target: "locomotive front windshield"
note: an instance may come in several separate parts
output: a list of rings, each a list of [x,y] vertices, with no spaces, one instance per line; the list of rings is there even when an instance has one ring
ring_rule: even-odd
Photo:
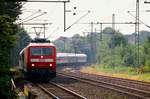
[[[43,55],[52,56],[52,48],[32,48],[30,49],[31,55],[35,56],[33,55]]]

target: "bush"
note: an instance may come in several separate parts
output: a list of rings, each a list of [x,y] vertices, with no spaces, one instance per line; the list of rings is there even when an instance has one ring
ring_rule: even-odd
[[[10,99],[12,95],[11,90],[11,79],[8,75],[2,74],[0,72],[0,97],[3,99]]]
[[[12,85],[11,87],[11,81],[12,73],[9,69],[8,67],[3,68],[5,67],[1,67],[0,72],[0,95],[1,99],[12,99],[14,97],[15,93],[13,90],[11,90]]]
[[[147,65],[143,67],[144,71],[146,72],[150,72],[150,66]]]

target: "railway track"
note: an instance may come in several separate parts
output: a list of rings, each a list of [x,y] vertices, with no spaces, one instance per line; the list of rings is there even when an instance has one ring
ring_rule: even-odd
[[[109,82],[110,80],[115,80],[116,82],[129,83],[129,84],[132,84],[132,87],[134,85],[142,86],[141,89],[144,89],[144,90],[150,91],[150,83],[149,82],[137,81],[137,80],[125,79],[125,78],[110,77],[110,76],[98,75],[101,80],[108,80]],[[108,80],[109,79],[109,80]]]
[[[53,98],[51,99],[88,99],[86,97],[82,96],[77,93],[70,90],[64,87],[53,82],[50,82],[46,84],[38,84],[36,85],[40,88],[51,97]]]
[[[79,76],[83,78],[87,78],[87,77],[91,79],[103,81],[108,82],[114,84],[118,84],[124,86],[131,87],[137,89],[148,91],[150,91],[150,83],[149,82],[145,82],[141,81],[133,80],[122,78],[113,77],[109,76],[99,75],[90,75],[86,73],[76,72],[72,73],[69,73],[70,76],[70,74],[73,75],[81,75]]]
[[[89,79],[73,75],[70,75],[72,76],[66,74],[60,73],[58,73],[58,75],[68,77],[75,80],[82,81],[82,82],[90,84],[98,87],[102,87],[108,89],[119,92],[120,93],[121,93],[132,96],[137,97],[139,99],[150,99],[150,91],[144,90],[139,89],[126,86],[120,85],[122,84],[117,84],[106,81],[101,80],[97,80]],[[107,79],[109,79],[108,77]],[[121,79],[120,80],[121,82]]]

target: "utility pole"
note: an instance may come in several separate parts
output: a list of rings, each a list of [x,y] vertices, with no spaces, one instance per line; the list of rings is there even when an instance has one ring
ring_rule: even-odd
[[[84,45],[85,45],[86,39],[85,40],[86,35],[85,37],[85,32],[83,32],[84,41]]]
[[[112,14],[112,29],[115,30],[115,14]]]
[[[91,33],[90,37],[91,35],[90,39],[91,43],[90,42],[91,50],[91,54],[92,52],[91,57],[91,62],[93,63],[95,61],[94,58],[94,48],[93,35],[93,22],[91,22]]]
[[[64,2],[64,33],[66,30],[66,2]]]
[[[100,44],[99,42],[100,46],[99,44],[100,48],[100,52],[99,56],[100,60],[99,58],[100,65],[102,61],[101,62],[102,58],[102,54],[103,52],[101,50],[102,45],[101,47],[102,43],[102,37],[103,33],[102,35],[103,31],[103,26],[102,25],[104,24],[100,23]]]
[[[45,29],[46,29],[45,25],[43,25],[44,31],[44,40],[45,38]]]
[[[99,32],[100,32],[99,37],[101,34],[101,30],[97,30],[95,27],[94,38],[95,47],[95,51],[96,55],[95,53],[95,58],[97,55],[96,54],[98,54],[97,51],[98,53],[97,45],[99,44],[99,48],[101,48],[100,44],[101,45],[100,43],[102,42],[97,43],[99,42],[98,41],[100,41],[101,41],[101,38],[98,39],[100,40],[97,41],[97,37]],[[101,57],[100,53],[98,57],[99,58],[94,59],[96,60],[96,62],[102,63],[100,62],[101,58],[100,55]],[[99,52],[101,52],[100,50]],[[97,33],[97,31],[98,31],[98,32]]]
[[[60,37],[60,40],[64,41],[63,42],[63,50],[61,51],[66,52],[66,39],[68,38],[64,37]]]
[[[95,28],[95,33],[98,31],[99,31],[100,35],[98,40],[101,41],[102,41],[102,37],[103,27],[103,23],[101,23],[97,22],[97,25],[99,25],[100,30],[97,30]]]
[[[113,61],[114,59],[115,61],[115,59],[114,55],[115,57],[114,52],[115,54],[114,49],[114,42],[115,28],[115,14],[112,14],[112,29],[113,29],[111,38],[112,40],[111,47],[110,52],[111,50],[111,66],[114,66]]]
[[[66,52],[66,41],[67,40],[63,39],[64,43],[64,52]]]
[[[100,31],[101,29],[100,36],[100,41],[102,41],[102,37],[103,29],[102,23],[100,23]]]
[[[100,32],[99,37],[98,41],[99,39],[100,43],[99,41],[99,48],[100,50],[99,51],[100,53],[98,57],[98,60],[95,61],[98,61],[101,65],[102,55],[101,47],[102,43],[102,35],[103,29],[102,25],[104,24],[97,22],[98,26],[99,24],[100,26],[99,34]],[[97,32],[96,28],[95,30],[95,33]],[[97,47],[96,50],[97,52]],[[97,34],[95,34],[95,35],[96,35]],[[95,38],[96,38],[96,37],[95,36]],[[96,41],[95,40],[95,42],[96,42]],[[96,45],[97,45],[97,44],[96,43]]]
[[[136,65],[138,65],[139,67],[140,63],[139,50],[139,0],[136,0],[136,12],[135,25],[135,49],[136,49],[138,50],[136,50],[137,54],[137,55],[134,56],[137,57],[136,61],[137,59]],[[136,48],[136,45],[138,47]],[[136,42],[137,42],[137,43],[136,44]]]

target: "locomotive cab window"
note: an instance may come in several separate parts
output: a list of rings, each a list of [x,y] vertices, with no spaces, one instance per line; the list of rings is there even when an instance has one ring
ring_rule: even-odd
[[[52,48],[32,48],[30,49],[31,55],[35,56],[33,55],[46,55],[51,56],[52,54]]]
[[[52,55],[52,48],[42,48],[42,55]]]
[[[31,48],[30,53],[31,51],[31,55],[41,55],[41,48]]]

